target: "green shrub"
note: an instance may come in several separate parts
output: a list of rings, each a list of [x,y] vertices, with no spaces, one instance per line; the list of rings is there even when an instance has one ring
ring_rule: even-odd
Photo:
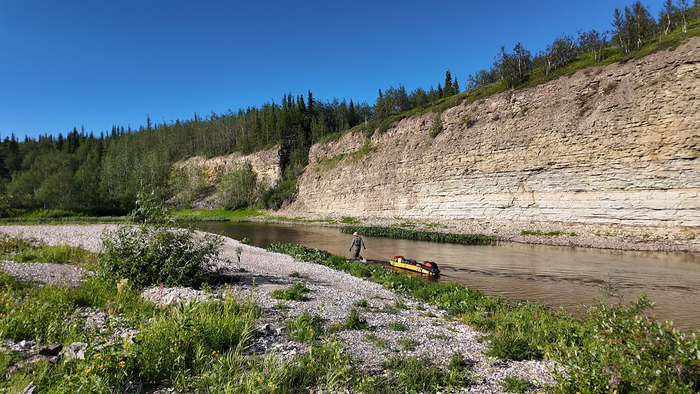
[[[114,231],[103,234],[102,241],[104,250],[99,260],[99,269],[102,274],[117,279],[125,278],[138,287],[145,287],[155,285],[192,287],[198,289],[203,285],[211,283],[218,275],[214,268],[220,252],[221,238],[211,234],[197,236],[193,230],[177,229],[153,225],[143,225],[138,227],[122,226]]]
[[[542,355],[530,342],[527,337],[518,334],[507,333],[507,334],[496,335],[492,336],[491,345],[490,349],[487,351],[487,355],[503,359],[519,361],[524,360],[532,360],[541,359]]]
[[[218,194],[221,199],[223,207],[228,210],[234,210],[252,205],[255,200],[256,194],[257,176],[249,162],[245,163],[236,167],[223,175],[218,187]]]
[[[395,331],[404,331],[407,329],[405,325],[399,321],[392,321],[389,325],[390,328]]]
[[[415,350],[418,344],[418,342],[408,338],[402,338],[397,341],[402,351],[411,351]]]
[[[234,350],[241,351],[248,340],[252,338],[255,319],[261,315],[259,309],[247,303],[243,304],[231,299],[221,302],[192,303],[188,305],[181,303],[168,313],[159,314],[150,325],[139,332],[132,345],[127,347],[130,356],[126,363],[131,364],[142,382],[158,382],[173,381],[184,371],[195,372],[194,368],[205,357]]]
[[[397,392],[417,393],[437,392],[439,387],[446,388],[458,388],[467,386],[470,382],[469,377],[461,371],[457,373],[447,373],[443,370],[435,366],[427,359],[421,359],[414,357],[409,357],[405,358],[393,358],[383,363],[383,367],[391,373],[391,387],[401,389]]]
[[[129,221],[139,224],[162,224],[170,222],[169,210],[163,203],[163,198],[154,190],[140,189],[137,193],[135,204],[135,208],[129,213],[128,217]]]
[[[208,183],[207,167],[203,165],[190,164],[192,165],[183,166],[179,168],[173,167],[170,172],[168,182],[172,196],[172,202],[176,205],[182,205],[190,203],[212,192],[214,187]]]
[[[387,340],[383,338],[378,337],[375,333],[371,333],[364,336],[366,337],[364,338],[371,342],[376,346],[380,348],[386,348],[389,346]]]
[[[316,340],[322,332],[322,325],[323,320],[320,316],[314,315],[304,312],[295,319],[287,321],[285,325],[287,332],[291,339],[297,341],[310,343]]]
[[[369,306],[369,302],[365,299],[364,299],[356,301],[353,305],[356,307],[363,308],[368,308]]]
[[[520,393],[524,393],[532,387],[531,383],[525,379],[508,376],[502,380],[499,384],[505,392]]]
[[[606,95],[613,91],[618,85],[619,84],[615,81],[611,82],[603,89],[603,94],[607,94]]]
[[[67,290],[57,291],[52,288],[43,288],[22,293],[15,293],[7,290],[1,293],[5,300],[0,307],[0,313],[5,316],[0,321],[0,337],[21,340],[59,341],[70,335],[79,332],[80,324],[77,322],[65,323],[75,307],[75,298]],[[24,295],[24,302],[15,304],[13,296]]]
[[[463,369],[468,366],[467,365],[462,354],[458,353],[453,353],[451,357],[448,365],[448,369],[451,370],[456,370]]]
[[[533,230],[522,230],[520,235],[526,235],[547,236],[552,236],[567,235],[574,236],[577,234],[573,232],[567,234],[559,230],[547,232],[545,233],[539,230],[531,231]]]
[[[643,316],[644,311],[652,305],[643,294],[637,300],[626,305],[608,305],[601,301],[589,311],[587,326],[589,330],[586,340],[575,345],[565,344],[566,352],[561,361],[568,370],[559,377],[560,383],[555,393],[578,392],[586,394],[605,392],[629,393],[636,392],[671,393],[696,393],[700,388],[697,377],[700,376],[700,338],[695,335],[688,335],[673,328],[672,323],[662,323]]]
[[[93,262],[95,255],[79,247],[75,247],[66,245],[49,246],[42,242],[31,238],[27,239],[20,236],[14,237],[10,237],[5,234],[0,234],[0,258],[13,261],[22,262],[37,262],[63,264],[83,264]]]
[[[463,116],[462,121],[466,128],[469,128],[475,124],[475,120],[470,117],[472,116],[468,115],[464,115],[466,116]]]
[[[258,193],[258,204],[261,208],[274,209],[272,210],[279,209],[283,203],[296,193],[297,189],[296,181],[293,179],[286,179],[275,186],[271,188],[265,187],[261,187]]]
[[[350,313],[346,319],[343,324],[343,328],[350,330],[363,330],[371,328],[367,322],[360,314],[357,309],[353,307],[350,311]]]
[[[16,236],[12,237],[3,233],[0,236],[0,254],[5,258],[10,259],[9,256],[18,254],[28,250],[32,250],[43,245],[43,243],[36,239],[32,238],[27,238],[20,236]]]
[[[430,133],[429,134],[431,138],[434,138],[438,136],[443,130],[443,126],[440,113],[439,113],[435,116],[433,124],[430,129]]]
[[[271,294],[272,297],[277,299],[297,301],[306,301],[309,299],[304,295],[312,291],[303,285],[304,284],[297,283],[285,289],[278,289],[274,290]]]

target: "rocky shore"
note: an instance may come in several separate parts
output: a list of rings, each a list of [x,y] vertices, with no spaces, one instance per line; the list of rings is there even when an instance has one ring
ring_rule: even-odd
[[[528,379],[532,385],[532,393],[542,391],[544,385],[553,382],[552,373],[556,365],[549,361],[510,361],[494,359],[484,355],[490,343],[481,339],[482,334],[454,319],[441,310],[394,293],[377,284],[319,265],[295,260],[289,256],[242,244],[226,237],[221,248],[220,264],[239,279],[233,286],[234,293],[244,299],[251,299],[265,310],[258,328],[259,334],[248,350],[257,354],[272,354],[287,358],[305,352],[308,345],[290,340],[285,334],[285,322],[306,312],[323,318],[325,327],[345,321],[353,308],[357,309],[374,331],[360,330],[341,330],[336,334],[356,363],[358,369],[369,374],[383,374],[382,362],[393,356],[411,356],[424,357],[439,365],[445,366],[453,354],[459,353],[470,366],[476,383],[460,392],[483,393],[504,393],[499,383],[507,376]],[[0,233],[36,238],[51,244],[80,245],[89,250],[100,251],[102,233],[115,227],[110,225],[64,225],[60,226],[0,226]],[[67,281],[73,281],[79,270],[67,270],[61,266],[22,264],[3,262],[3,270],[15,276],[55,282],[57,275]],[[209,294],[187,288],[154,288],[145,290],[142,296],[159,304],[165,304],[209,297]],[[283,301],[274,298],[269,294],[276,289],[285,288],[299,282],[311,290],[308,301]]]

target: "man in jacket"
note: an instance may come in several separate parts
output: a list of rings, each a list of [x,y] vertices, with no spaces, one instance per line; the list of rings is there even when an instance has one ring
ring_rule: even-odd
[[[360,249],[362,248],[366,250],[366,247],[362,239],[358,234],[359,233],[355,232],[353,233],[354,237],[352,241],[350,249],[353,253],[352,259],[350,260],[356,260],[364,262],[366,262],[366,261],[360,254]]]

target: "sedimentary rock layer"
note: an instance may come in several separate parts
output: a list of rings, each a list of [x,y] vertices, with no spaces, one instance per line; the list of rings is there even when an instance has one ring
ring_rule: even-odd
[[[672,51],[664,51],[640,59],[584,70],[533,88],[507,92],[470,103],[458,105],[440,114],[430,113],[401,120],[384,132],[377,131],[368,139],[360,132],[347,134],[339,140],[313,146],[310,155],[310,164],[300,180],[298,197],[294,207],[327,216],[352,216],[439,220],[467,220],[563,223],[657,227],[672,231],[695,231],[700,225],[700,38],[695,38]],[[435,135],[437,121],[442,131]]]

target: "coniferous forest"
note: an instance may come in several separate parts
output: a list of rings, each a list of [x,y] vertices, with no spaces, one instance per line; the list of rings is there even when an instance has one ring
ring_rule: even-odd
[[[99,214],[123,213],[133,208],[138,193],[145,190],[164,200],[169,199],[178,192],[177,171],[173,170],[173,163],[196,155],[210,157],[240,152],[244,154],[279,147],[284,182],[267,190],[257,190],[254,197],[235,206],[254,205],[264,208],[274,208],[295,191],[295,180],[307,164],[310,146],[320,141],[337,137],[345,131],[355,128],[364,130],[367,135],[385,130],[391,122],[406,116],[431,111],[438,112],[464,101],[471,101],[502,91],[533,86],[586,67],[625,60],[677,45],[690,35],[700,35],[700,0],[666,0],[656,19],[639,1],[623,9],[614,9],[610,31],[581,30],[575,35],[559,35],[544,49],[534,54],[519,43],[510,51],[504,46],[497,51],[491,69],[477,71],[461,82],[447,69],[444,78],[436,78],[437,85],[408,92],[403,86],[380,89],[375,103],[317,99],[309,92],[300,95],[284,94],[280,102],[269,102],[261,106],[202,116],[195,113],[192,119],[153,124],[148,116],[138,129],[114,125],[111,130],[96,132],[75,129],[71,131],[20,140],[14,134],[0,138],[0,217],[10,217],[29,210],[50,209]]]

